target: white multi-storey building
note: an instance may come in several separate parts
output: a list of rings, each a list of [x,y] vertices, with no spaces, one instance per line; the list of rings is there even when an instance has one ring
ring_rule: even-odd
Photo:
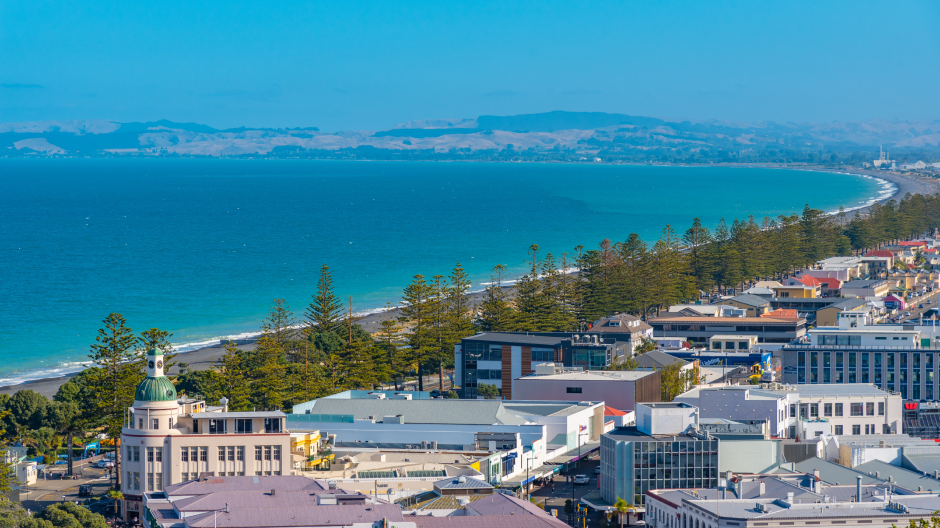
[[[289,474],[290,464],[290,435],[286,429],[285,412],[227,412],[226,400],[218,407],[207,407],[205,402],[189,399],[178,399],[174,385],[164,376],[164,357],[159,350],[151,350],[148,354],[147,377],[137,386],[134,405],[129,410],[121,436],[119,474],[124,501],[124,514],[127,519],[140,516],[143,493],[162,491],[165,486],[198,478],[203,473],[224,476]]]

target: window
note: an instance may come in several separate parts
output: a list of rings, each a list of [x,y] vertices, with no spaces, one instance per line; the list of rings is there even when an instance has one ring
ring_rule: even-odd
[[[159,419],[154,418],[153,420],[152,418],[152,429],[159,429]]]
[[[162,448],[154,448],[155,458],[156,462],[162,462]]]
[[[874,416],[875,414],[875,409],[874,402],[866,402],[866,416]]]
[[[154,491],[154,473],[148,471],[147,476],[147,491]]]
[[[843,426],[841,425],[838,425],[834,426],[834,434],[837,435],[842,435],[843,433]]]
[[[133,461],[135,462],[139,462],[140,460],[140,449],[138,446],[134,446],[133,449]]]
[[[183,462],[188,462],[189,460],[189,448],[184,446],[181,450],[181,454],[180,461]]]
[[[265,433],[277,433],[281,432],[281,418],[265,418]]]
[[[271,450],[272,452],[271,446],[263,446],[264,448],[264,460],[268,461],[272,460],[272,455]]]
[[[860,435],[861,433],[861,426],[859,425],[854,425],[852,426],[853,430],[853,435]]]
[[[255,460],[257,461],[261,461],[262,459],[262,447],[260,446],[255,446]]]
[[[158,472],[155,476],[156,476],[156,490],[160,492],[163,488],[162,477],[162,473]]]
[[[262,472],[260,471],[256,471],[255,474],[257,476],[261,476],[262,474]]]
[[[154,460],[154,453],[153,448],[148,447],[147,450],[147,462],[153,462]]]
[[[200,420],[193,420],[193,433],[199,433],[199,424]]]
[[[887,338],[883,336],[877,336],[876,335],[875,340],[886,340]]]
[[[273,459],[278,461],[281,460],[281,446],[273,446]]]
[[[236,433],[252,433],[252,419],[235,419],[235,429]]]
[[[189,474],[187,473],[181,473],[181,482],[184,482],[190,480],[189,478]]]
[[[127,473],[126,485],[127,489],[133,489],[132,473],[129,470]]]
[[[244,461],[245,459],[245,446],[238,446],[237,449],[237,460],[240,461]]]
[[[168,428],[172,429],[173,427],[173,419],[172,417],[168,419]]]
[[[885,434],[891,434],[891,429],[890,425],[887,424],[883,424],[882,429],[882,433]]]
[[[208,460],[208,447],[200,447],[200,461],[203,462],[207,462]]]
[[[237,476],[245,476],[245,472],[237,472]]]
[[[789,417],[796,417],[796,404],[791,404],[790,407],[789,413]]]
[[[233,446],[228,446],[227,449],[227,460],[230,461],[235,461],[235,447]]]
[[[833,416],[832,415],[832,404],[830,403],[826,403],[828,404],[824,404],[824,416],[829,417]]]
[[[140,490],[140,473],[135,471],[134,476],[134,490]]]
[[[566,392],[569,394],[578,394],[582,393],[582,387],[567,387]]]
[[[809,409],[810,413],[810,417],[818,417],[818,404],[810,404]]]
[[[218,460],[222,462],[224,462],[226,458],[225,456],[226,448],[224,447],[218,447]]]
[[[539,362],[554,362],[554,351],[551,349],[537,349],[533,348],[531,351],[531,359],[532,363]]]
[[[143,418],[139,418],[138,423],[138,429],[144,429],[144,420]]]
[[[851,416],[862,416],[863,414],[863,408],[862,403],[858,402],[859,403],[852,403],[850,404],[851,408]]]
[[[843,416],[843,404],[841,403],[837,403],[833,405],[835,409],[834,412],[834,416],[839,416],[839,417]]]
[[[209,419],[209,434],[226,434],[226,420],[222,419]]]

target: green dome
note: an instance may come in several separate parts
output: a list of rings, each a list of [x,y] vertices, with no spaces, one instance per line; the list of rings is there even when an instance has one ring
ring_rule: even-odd
[[[150,349],[147,354],[148,356],[152,356],[163,355],[162,351],[159,350],[154,348],[155,349]]]
[[[149,401],[153,402],[160,401],[176,401],[177,395],[174,385],[165,377],[150,377],[148,376],[140,382],[136,389],[135,398],[136,401]]]

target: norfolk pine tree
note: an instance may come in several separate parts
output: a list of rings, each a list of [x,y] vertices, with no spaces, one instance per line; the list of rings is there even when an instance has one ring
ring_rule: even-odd
[[[422,367],[434,353],[436,344],[434,337],[433,316],[435,309],[433,287],[427,283],[423,276],[419,274],[414,276],[412,282],[404,289],[399,321],[408,327],[406,334],[406,339],[409,349],[410,362],[418,364],[418,379],[419,391],[423,391],[423,384]]]
[[[134,351],[137,339],[121,314],[111,313],[103,322],[106,327],[99,330],[89,356],[95,368],[87,377],[91,395],[95,400],[91,421],[101,425],[105,434],[112,439],[119,439],[124,422],[127,409],[133,405],[136,387],[144,377],[141,366],[143,357]],[[121,449],[116,449],[115,471],[116,475],[116,485],[120,489],[121,467]]]

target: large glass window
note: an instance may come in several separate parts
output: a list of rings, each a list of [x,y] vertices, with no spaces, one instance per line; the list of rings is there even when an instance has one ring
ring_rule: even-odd
[[[281,418],[265,418],[265,433],[277,433],[281,432]]]
[[[857,354],[853,352],[848,354],[848,369],[849,367],[848,376],[848,383],[856,383],[856,378]]]
[[[866,415],[869,416],[874,416],[875,414],[875,409],[874,402],[866,402]]]
[[[860,402],[856,403],[851,403],[851,416],[862,416],[863,414],[863,404]]]
[[[252,419],[235,419],[235,429],[237,433],[252,433]]]
[[[224,434],[227,432],[226,427],[226,420],[222,419],[208,419],[209,425],[209,434]]]
[[[533,348],[531,351],[531,360],[533,364],[540,362],[554,362],[554,351],[551,349],[547,349]]]

